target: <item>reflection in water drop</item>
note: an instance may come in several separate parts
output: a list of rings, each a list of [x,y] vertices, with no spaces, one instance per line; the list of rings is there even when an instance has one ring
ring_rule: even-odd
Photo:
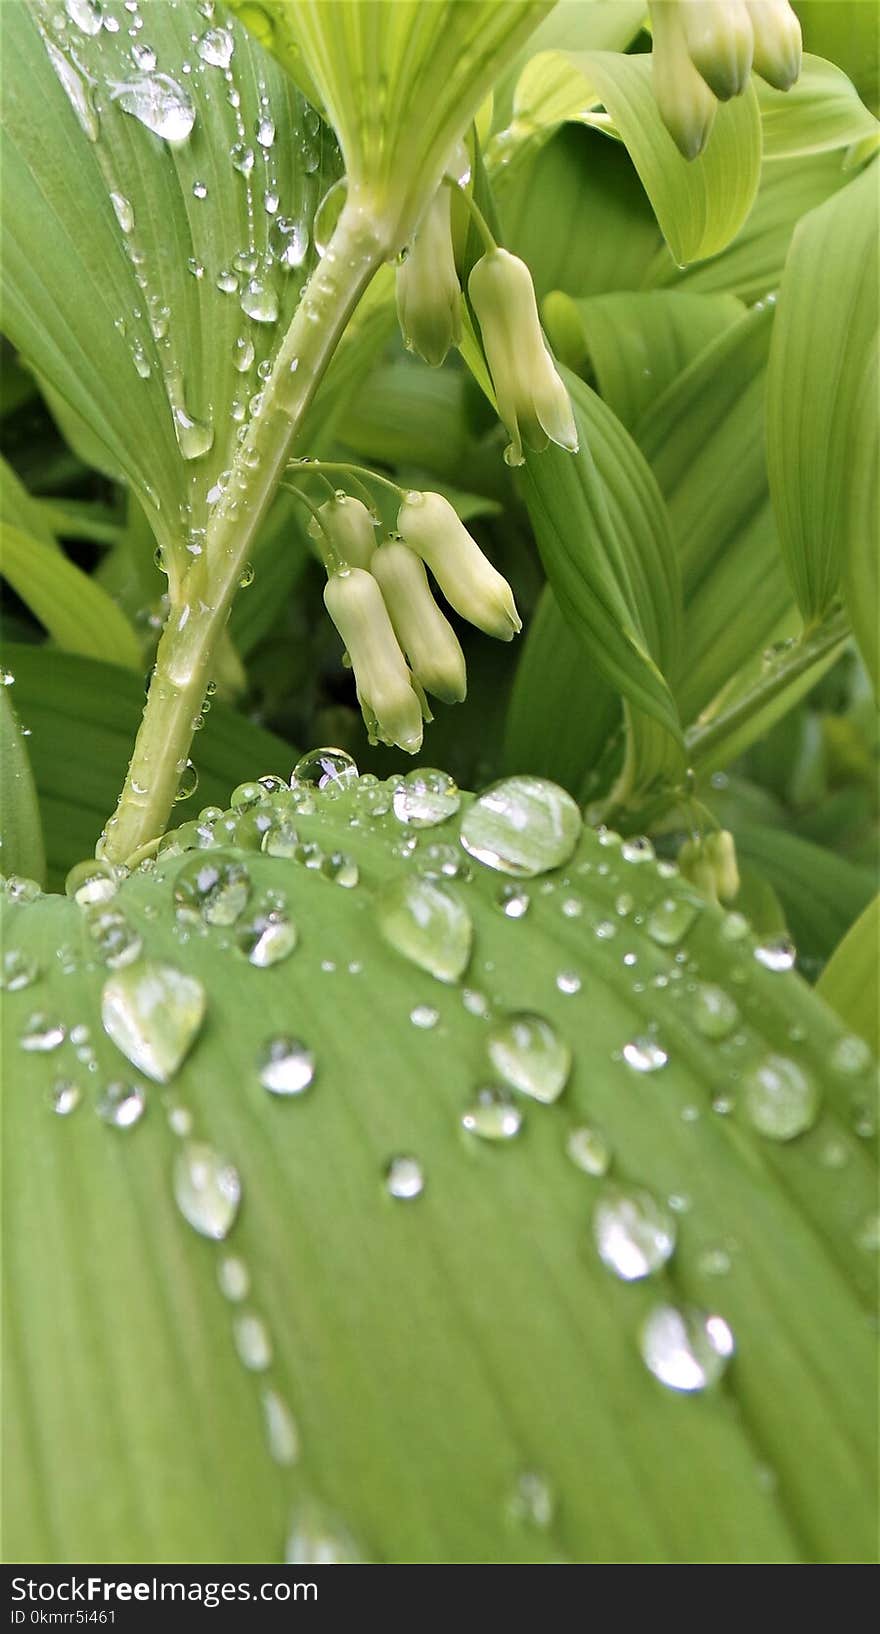
[[[680,1309],[664,1304],[654,1307],[643,1324],[640,1337],[641,1354],[650,1372],[663,1384],[673,1390],[689,1393],[705,1390],[721,1377],[735,1349],[733,1335],[723,1318],[690,1308]]]

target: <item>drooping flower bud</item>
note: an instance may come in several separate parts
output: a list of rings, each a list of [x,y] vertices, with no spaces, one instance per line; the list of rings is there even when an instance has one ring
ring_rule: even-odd
[[[788,0],[746,0],[754,34],[754,66],[756,71],[775,88],[786,92],[796,80],[800,72],[802,49],[801,25]]]
[[[684,843],[677,857],[681,873],[713,900],[727,903],[735,899],[740,887],[740,882],[734,837],[729,830],[718,830],[698,839],[690,839]]]
[[[409,753],[416,753],[422,744],[422,710],[407,666],[399,646],[378,584],[371,574],[361,569],[353,568],[331,574],[324,591],[324,601],[331,618],[345,644],[354,672],[359,702],[371,738],[394,744]]]
[[[415,678],[432,695],[449,704],[463,701],[466,695],[466,668],[463,652],[454,631],[435,601],[429,586],[423,562],[406,544],[389,539],[376,550],[371,565],[371,570],[379,585],[399,643],[407,657]]]
[[[439,493],[406,493],[398,518],[398,529],[405,543],[426,563],[451,606],[476,627],[501,640],[509,641],[522,627],[510,586],[491,564],[460,520],[452,505]]]
[[[578,435],[569,395],[546,345],[541,328],[531,274],[523,260],[498,247],[484,254],[474,265],[468,281],[469,294],[481,328],[483,343],[495,392],[499,414],[512,440],[504,455],[510,465],[523,464],[523,442],[534,451],[543,451],[550,440],[571,451],[577,451]]]
[[[368,568],[375,548],[375,524],[366,506],[357,498],[343,494],[327,501],[319,507],[318,515],[339,562],[353,568]],[[309,535],[317,541],[321,539],[321,529],[313,518],[308,527]]]
[[[654,94],[662,120],[684,158],[692,160],[702,152],[709,138],[717,107],[716,99],[691,60],[681,16],[683,8],[678,0],[648,0],[653,36],[652,59],[652,81]]]
[[[409,349],[414,350],[432,367],[442,364],[451,346],[457,345],[461,336],[461,292],[454,258],[451,224],[451,189],[441,185],[430,204],[418,229],[406,260],[398,268],[396,278],[397,311],[402,334]]]
[[[723,102],[745,90],[752,62],[753,46],[752,25],[744,0],[689,0],[680,9],[688,52],[692,62],[716,97]]]

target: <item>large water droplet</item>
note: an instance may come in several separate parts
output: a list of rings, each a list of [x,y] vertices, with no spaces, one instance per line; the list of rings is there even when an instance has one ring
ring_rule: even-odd
[[[21,1049],[31,1053],[48,1053],[61,1045],[66,1035],[66,1027],[56,1018],[50,1018],[41,1013],[35,1013],[29,1019],[19,1037]]]
[[[407,774],[394,790],[392,798],[392,808],[398,821],[415,828],[427,828],[441,824],[458,811],[460,804],[459,790],[452,777],[444,772],[432,769],[418,769]]]
[[[672,1213],[646,1190],[639,1188],[628,1189],[609,1188],[595,1204],[593,1216],[593,1234],[599,1254],[604,1264],[621,1279],[627,1281],[639,1280],[656,1272],[668,1261],[675,1249],[676,1225]]]
[[[701,905],[683,898],[670,897],[665,899],[653,908],[648,918],[646,928],[649,935],[654,941],[662,946],[675,946],[683,939],[695,921]]]
[[[625,1044],[623,1050],[623,1058],[632,1069],[641,1073],[651,1073],[660,1070],[667,1064],[668,1054],[657,1041],[649,1037],[639,1037]]]
[[[221,853],[212,852],[204,857],[197,857],[182,867],[174,882],[174,898],[178,916],[200,916],[208,925],[231,926],[239,918],[249,899],[252,881],[246,865]]]
[[[103,8],[99,0],[65,0],[65,11],[73,23],[86,35],[94,36],[100,33],[104,21]]]
[[[273,324],[277,321],[279,308],[277,293],[271,285],[258,278],[252,278],[246,283],[240,294],[240,305],[244,313],[254,321],[265,324]]]
[[[85,907],[105,902],[114,896],[118,887],[117,872],[111,863],[98,859],[90,859],[74,865],[67,874],[65,882],[65,893],[80,906]]]
[[[612,1155],[606,1138],[597,1129],[584,1126],[572,1129],[569,1133],[566,1142],[566,1152],[573,1163],[584,1172],[595,1177],[605,1176],[610,1167]]]
[[[351,756],[342,750],[328,747],[314,750],[302,756],[293,768],[290,779],[290,786],[303,785],[325,790],[332,784],[340,783],[343,789],[353,788],[358,776],[357,765]]]
[[[149,130],[164,140],[174,143],[184,141],[192,130],[195,120],[195,109],[187,91],[165,73],[153,73],[132,82],[114,87],[111,94],[122,110],[135,118]]]
[[[97,142],[100,132],[99,121],[92,102],[91,91],[79,73],[58,48],[43,35],[43,42],[57,76],[67,96],[82,130],[90,141]]]
[[[488,1141],[501,1141],[514,1138],[520,1131],[523,1121],[523,1114],[506,1091],[496,1086],[489,1085],[478,1089],[462,1116],[461,1122],[464,1129]]]
[[[207,30],[197,41],[196,49],[199,57],[205,63],[225,70],[229,68],[233,56],[235,43],[231,31],[221,26]]]
[[[239,927],[236,932],[236,944],[251,964],[260,968],[272,967],[290,955],[297,943],[297,932],[294,924],[287,915],[279,910],[270,910],[258,914]]]
[[[446,983],[455,982],[464,972],[470,956],[473,928],[469,912],[459,901],[439,886],[421,877],[402,876],[386,885],[375,898],[375,912],[379,930],[385,941],[411,962]]]
[[[50,1098],[50,1104],[53,1111],[60,1116],[66,1116],[73,1112],[79,1104],[81,1099],[81,1089],[73,1080],[59,1079],[52,1087]]]
[[[307,1089],[313,1081],[316,1069],[315,1058],[311,1050],[299,1040],[289,1035],[279,1035],[268,1040],[262,1047],[258,1060],[258,1074],[261,1085],[273,1094],[285,1096],[298,1095]]]
[[[487,1037],[487,1051],[492,1065],[507,1084],[541,1102],[549,1104],[558,1099],[567,1082],[571,1068],[572,1056],[570,1048],[546,1019],[533,1013],[521,1012],[509,1015],[493,1025]]]
[[[201,1027],[205,1012],[205,991],[199,980],[171,966],[154,961],[141,961],[116,972],[104,985],[101,1004],[102,1023],[109,1038],[134,1066],[158,1082],[168,1083],[188,1053]]]
[[[582,818],[578,807],[569,794],[557,785],[541,777],[512,777],[496,784],[477,799],[465,814],[461,826],[461,843],[470,854],[487,866],[518,877],[531,877],[553,869],[568,860],[576,846],[582,830]]]
[[[871,1049],[864,1039],[855,1034],[843,1035],[836,1041],[830,1053],[829,1064],[834,1071],[848,1076],[861,1074],[869,1069],[873,1059]]]
[[[122,1129],[134,1126],[141,1118],[146,1108],[146,1094],[142,1085],[118,1081],[107,1084],[96,1103],[96,1110],[101,1119],[113,1127]]]
[[[811,1127],[816,1118],[820,1102],[819,1090],[803,1069],[790,1058],[770,1053],[745,1076],[743,1084],[743,1100],[745,1113],[752,1126],[765,1137],[780,1141],[791,1140]]]
[[[713,984],[699,984],[692,1003],[692,1015],[697,1031],[709,1039],[719,1040],[727,1037],[737,1025],[739,1013],[736,1003],[721,987]]]
[[[94,943],[96,953],[110,969],[119,969],[131,963],[140,956],[142,949],[142,937],[121,912],[114,908],[100,908],[90,913],[87,921],[89,933]]]
[[[754,948],[754,958],[766,968],[774,972],[789,971],[794,967],[796,960],[796,947],[786,932],[776,936],[765,939]]]
[[[181,1213],[197,1233],[214,1240],[224,1240],[233,1226],[238,1210],[241,1194],[240,1180],[235,1167],[208,1145],[200,1142],[185,1142],[174,1163],[173,1180],[174,1198]]]
[[[643,1323],[640,1336],[640,1351],[648,1369],[662,1384],[677,1391],[690,1393],[705,1390],[721,1377],[735,1348],[732,1332],[723,1318],[690,1308],[680,1309],[664,1304],[653,1308]]]
[[[417,1158],[405,1155],[401,1155],[392,1159],[386,1168],[385,1179],[386,1190],[391,1197],[401,1200],[411,1200],[422,1194],[425,1184],[425,1177],[422,1167]]]
[[[308,1499],[299,1505],[293,1515],[285,1551],[285,1564],[300,1566],[314,1566],[328,1564],[367,1564],[366,1558],[347,1527],[316,1500]]]

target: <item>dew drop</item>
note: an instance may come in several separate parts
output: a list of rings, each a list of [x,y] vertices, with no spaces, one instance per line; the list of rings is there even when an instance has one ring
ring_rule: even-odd
[[[752,1127],[767,1138],[782,1141],[791,1140],[809,1129],[815,1121],[821,1099],[815,1085],[802,1068],[789,1058],[770,1053],[746,1075],[743,1082],[743,1101],[745,1113]]]
[[[432,1006],[425,1004],[415,1005],[410,1014],[410,1020],[413,1025],[422,1030],[429,1030],[434,1028],[439,1020],[439,1012]]]
[[[212,851],[208,856],[197,857],[182,866],[174,882],[173,896],[178,917],[201,917],[206,923],[217,926],[229,926],[235,923],[247,904],[251,891],[251,876],[245,863],[228,857],[221,852]]]
[[[290,955],[297,945],[297,933],[295,925],[286,914],[279,910],[271,910],[256,914],[236,930],[236,944],[251,964],[259,968],[267,968],[279,963]]]
[[[535,777],[515,777],[500,781],[473,802],[461,822],[461,843],[470,855],[490,868],[519,877],[531,877],[548,871],[569,860],[583,829],[579,808],[567,792],[550,781]]]
[[[668,1059],[667,1052],[651,1037],[639,1037],[623,1045],[623,1058],[632,1069],[643,1074],[656,1072],[666,1066]]]
[[[207,31],[197,41],[196,48],[199,58],[206,64],[226,70],[230,65],[234,52],[235,42],[231,31],[221,26]]]
[[[626,1190],[610,1187],[596,1203],[593,1214],[593,1234],[600,1257],[608,1269],[624,1281],[639,1280],[655,1273],[669,1260],[674,1250],[676,1238],[676,1223],[670,1211],[646,1190],[639,1188]]]
[[[65,882],[65,893],[81,907],[88,907],[106,902],[114,896],[118,887],[118,880],[115,868],[111,863],[98,859],[88,859],[77,864],[68,872]]]
[[[675,946],[682,941],[692,926],[700,909],[701,905],[683,898],[668,897],[653,908],[647,920],[646,929],[652,940],[662,946]]]
[[[131,1064],[159,1083],[169,1083],[194,1043],[203,1022],[206,1004],[205,990],[198,978],[158,961],[143,960],[116,972],[104,983],[101,1002],[102,1023],[106,1034]]]
[[[143,1086],[121,1081],[113,1081],[106,1085],[96,1104],[96,1110],[100,1118],[111,1127],[122,1129],[133,1127],[141,1118],[146,1108],[146,1095]]]
[[[535,1471],[524,1471],[517,1478],[507,1506],[509,1517],[516,1524],[529,1526],[541,1531],[547,1531],[553,1523],[555,1512],[555,1499],[553,1491],[545,1476]]]
[[[502,911],[507,918],[517,920],[526,916],[531,904],[531,900],[527,892],[515,886],[506,886],[501,889],[496,900]]]
[[[129,234],[134,230],[134,213],[130,201],[122,194],[115,191],[110,191],[110,198],[119,226],[124,233]]]
[[[259,278],[251,278],[241,291],[240,304],[242,311],[254,321],[264,324],[274,324],[278,317],[279,307],[277,294],[274,289]]]
[[[425,1186],[425,1176],[421,1165],[415,1157],[404,1155],[394,1157],[389,1163],[385,1173],[385,1187],[390,1197],[401,1200],[411,1200],[421,1195]]]
[[[111,969],[116,970],[134,962],[142,952],[142,939],[139,933],[119,910],[114,908],[100,907],[90,912],[87,920],[88,930],[98,956]]]
[[[287,1404],[278,1392],[272,1389],[265,1389],[262,1394],[262,1404],[269,1452],[274,1462],[283,1467],[290,1467],[296,1462],[299,1451],[299,1436],[296,1424]]]
[[[176,1204],[186,1221],[202,1236],[218,1241],[226,1239],[237,1216],[241,1195],[240,1179],[235,1167],[206,1143],[186,1141],[176,1157],[173,1172],[173,1188]]]
[[[65,0],[65,10],[67,15],[80,31],[89,36],[94,36],[100,33],[104,20],[103,8],[98,0]]]
[[[699,984],[692,1002],[691,1011],[695,1027],[702,1036],[714,1040],[720,1040],[729,1036],[739,1021],[739,1011],[735,1001],[719,986],[712,984]]]
[[[22,949],[16,948],[4,949],[0,969],[0,990],[11,992],[22,990],[33,984],[39,978],[40,970],[36,960]]]
[[[872,1063],[872,1052],[866,1041],[857,1035],[849,1034],[838,1039],[831,1050],[829,1064],[833,1070],[844,1075],[858,1075],[868,1070]]]
[[[323,791],[332,783],[340,783],[345,790],[352,787],[358,776],[356,762],[344,751],[333,747],[316,749],[302,756],[293,768],[290,779],[291,788],[298,786],[313,787]]]
[[[645,836],[636,836],[622,841],[620,848],[622,858],[629,863],[639,864],[656,859],[653,843]]]
[[[571,1161],[584,1172],[595,1177],[602,1177],[609,1171],[612,1155],[610,1147],[604,1135],[596,1129],[586,1126],[581,1126],[570,1130],[566,1140],[566,1152]]]
[[[236,1319],[233,1325],[233,1334],[236,1351],[243,1365],[251,1371],[265,1371],[272,1363],[272,1348],[268,1332],[262,1319],[253,1312],[243,1312]]]
[[[24,1051],[31,1053],[48,1053],[59,1047],[63,1042],[67,1032],[64,1026],[59,1020],[51,1020],[41,1012],[31,1015],[19,1038],[20,1046]]]
[[[239,336],[233,344],[233,363],[238,372],[245,373],[250,369],[254,361],[255,351],[252,341],[247,336]]]
[[[322,1505],[312,1499],[307,1499],[298,1506],[293,1515],[285,1549],[285,1564],[300,1566],[317,1566],[327,1564],[364,1564],[366,1559],[348,1528]]]
[[[71,1080],[59,1079],[52,1087],[50,1098],[51,1109],[60,1116],[67,1116],[75,1110],[81,1101],[81,1091],[78,1085]]]
[[[237,1256],[225,1256],[218,1265],[217,1277],[220,1290],[226,1299],[233,1303],[239,1303],[247,1297],[250,1289],[250,1278],[245,1262]]]
[[[567,996],[575,995],[581,990],[582,982],[580,976],[575,972],[567,970],[558,973],[556,977],[556,987],[563,994]]]
[[[303,1042],[289,1035],[279,1035],[270,1039],[262,1046],[257,1063],[259,1080],[262,1086],[275,1095],[294,1096],[302,1093],[313,1083],[316,1067],[314,1054]]]
[[[659,1382],[671,1389],[686,1393],[701,1391],[713,1385],[722,1375],[735,1349],[733,1334],[723,1318],[688,1307],[681,1309],[662,1303],[650,1311],[641,1328],[640,1347],[642,1357],[648,1369]]]
[[[195,120],[195,109],[188,92],[166,74],[155,72],[132,82],[115,86],[110,93],[122,110],[136,119],[146,128],[161,138],[173,144],[184,141],[191,133]]]
[[[487,1037],[487,1052],[492,1065],[507,1085],[545,1104],[550,1104],[557,1100],[565,1087],[571,1070],[572,1056],[570,1048],[546,1019],[533,1013],[520,1012],[509,1015],[493,1025]]]
[[[462,975],[469,961],[474,927],[468,910],[443,888],[421,877],[403,876],[384,885],[375,898],[374,910],[379,931],[385,941],[412,963],[445,983],[454,983]]]
[[[766,939],[754,948],[754,958],[767,969],[776,972],[790,971],[796,963],[796,949],[790,937],[786,933]]]
[[[520,1131],[523,1121],[523,1114],[506,1091],[496,1086],[489,1085],[478,1089],[462,1116],[461,1122],[465,1130],[489,1141],[504,1141],[514,1138]]]
[[[395,816],[401,823],[419,829],[437,826],[455,814],[460,807],[460,797],[457,785],[449,774],[433,769],[418,769],[407,774],[392,792],[392,808]]]

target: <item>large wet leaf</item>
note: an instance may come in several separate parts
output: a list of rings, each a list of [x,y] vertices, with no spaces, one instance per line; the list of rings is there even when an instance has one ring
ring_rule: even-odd
[[[846,1024],[865,1039],[876,1053],[880,1048],[880,1011],[877,1000],[880,935],[880,897],[875,896],[838,946],[820,978],[818,988],[823,998],[840,1016]]]
[[[288,80],[238,23],[226,16],[209,21],[195,0],[149,6],[142,31],[93,29],[94,6],[67,7],[32,0],[7,8],[4,29],[6,95],[4,105],[4,326],[11,340],[74,418],[86,426],[93,462],[125,477],[146,505],[157,535],[166,542],[187,533],[197,546],[214,484],[228,466],[265,363],[283,333],[313,255],[310,226],[317,201],[338,167],[334,143]]]
[[[868,1560],[873,1549],[874,1342],[863,1311],[874,1285],[869,1233],[874,1181],[866,1134],[867,1061],[786,965],[786,949],[760,946],[637,846],[622,848],[585,833],[548,786],[500,790],[488,811],[468,803],[461,830],[484,864],[462,851],[457,814],[423,831],[381,811],[393,792],[371,783],[330,795],[276,795],[262,815],[299,830],[300,857],[228,852],[167,855],[95,909],[49,898],[10,908],[5,943],[30,979],[6,995],[8,1461],[17,1492],[6,1545],[19,1559],[243,1561],[282,1558],[296,1510],[303,1558],[302,1529],[335,1526],[336,1558],[405,1562],[806,1563]],[[450,797],[438,786],[397,794],[397,811],[437,817]],[[715,1313],[708,1330],[695,1315],[691,1359],[657,1305]],[[644,1188],[641,1247],[631,1247],[620,1189]],[[300,944],[274,963],[259,963],[288,915]],[[259,808],[238,809],[232,834],[255,843]],[[521,1085],[500,1102],[477,1093],[500,1074]],[[135,1070],[101,1026],[101,991],[109,1024],[143,1066]],[[490,864],[513,853],[534,877],[514,877]],[[511,1035],[509,1013],[525,1009],[541,1018]],[[126,929],[143,942],[142,957],[125,963]],[[426,941],[422,909],[443,929]],[[293,849],[281,825],[266,844]]]
[[[41,885],[45,883],[46,868],[39,808],[25,740],[10,701],[8,672],[4,669],[0,691],[0,785],[3,791],[0,855],[4,875],[16,874],[36,879]]]

